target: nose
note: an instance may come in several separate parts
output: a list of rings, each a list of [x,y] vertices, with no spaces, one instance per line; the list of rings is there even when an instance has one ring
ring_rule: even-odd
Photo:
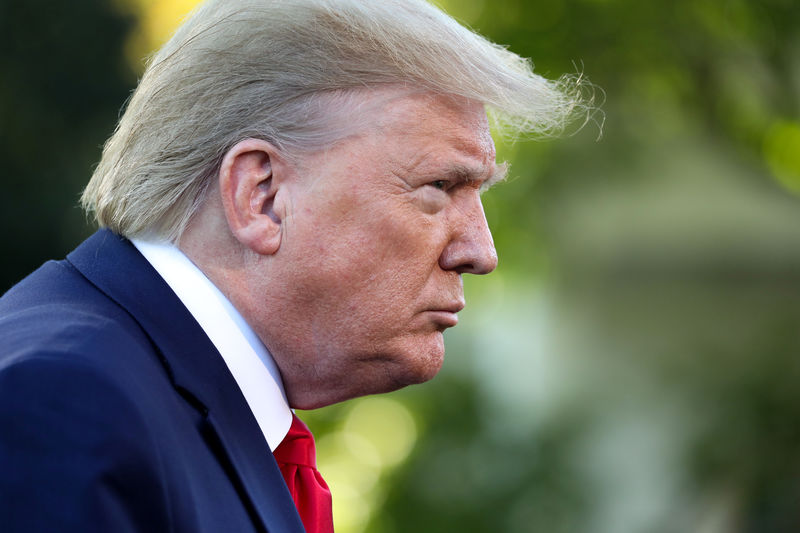
[[[482,274],[488,274],[496,268],[498,259],[491,233],[484,212],[479,193],[475,191],[460,198],[460,202],[453,204],[453,212],[448,221],[451,229],[451,238],[439,258],[439,265],[444,270],[452,270],[459,273]]]

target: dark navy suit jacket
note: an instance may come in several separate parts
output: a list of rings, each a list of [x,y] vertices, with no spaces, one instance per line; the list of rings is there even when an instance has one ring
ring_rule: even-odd
[[[215,347],[172,291],[130,242],[102,229],[71,253],[65,261],[48,262],[0,298],[0,530],[7,533],[28,532],[192,533],[268,531],[272,533],[302,533],[303,527],[272,454],[239,389]]]

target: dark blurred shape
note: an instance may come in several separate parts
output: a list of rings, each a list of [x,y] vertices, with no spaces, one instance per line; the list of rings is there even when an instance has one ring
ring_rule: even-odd
[[[135,77],[124,58],[123,47],[134,20],[118,12],[109,0],[54,1],[30,0],[3,0],[0,5],[0,159],[3,165],[0,199],[0,225],[3,229],[3,260],[0,264],[0,293],[4,291],[48,258],[61,258],[92,230],[78,205],[79,195],[100,155],[102,143],[113,129],[120,108],[135,83]]]

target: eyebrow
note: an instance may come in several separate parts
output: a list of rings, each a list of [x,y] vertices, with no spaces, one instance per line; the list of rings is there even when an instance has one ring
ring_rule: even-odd
[[[509,165],[506,161],[499,164],[495,164],[490,176],[479,189],[481,193],[485,192],[495,185],[505,180],[508,175]]]

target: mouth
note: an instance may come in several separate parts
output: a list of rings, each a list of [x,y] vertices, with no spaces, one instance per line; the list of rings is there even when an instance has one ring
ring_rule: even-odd
[[[457,313],[461,311],[465,306],[463,299],[443,306],[441,307],[430,309],[427,313],[432,321],[444,328],[453,327],[457,325],[458,321]]]
[[[456,326],[458,322],[457,314],[452,312],[441,310],[432,310],[427,313],[432,322],[443,329]]]

